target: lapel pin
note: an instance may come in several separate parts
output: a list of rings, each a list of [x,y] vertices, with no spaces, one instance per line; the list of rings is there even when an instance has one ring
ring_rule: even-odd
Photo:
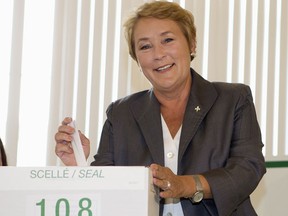
[[[198,105],[195,109],[196,112],[199,112],[201,110],[199,106]]]

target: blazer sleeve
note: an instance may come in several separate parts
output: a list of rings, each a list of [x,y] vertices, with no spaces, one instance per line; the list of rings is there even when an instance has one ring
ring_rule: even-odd
[[[111,166],[115,165],[114,163],[114,159],[113,134],[113,127],[111,121],[112,117],[113,103],[111,103],[106,110],[107,118],[103,126],[100,142],[98,150],[96,155],[94,155],[94,160],[91,164],[91,166]]]
[[[216,204],[219,215],[231,215],[234,210],[246,200],[249,199],[249,195],[254,191],[262,177],[266,171],[264,158],[262,152],[263,143],[262,142],[260,128],[257,120],[256,113],[250,88],[247,86],[242,85],[241,92],[235,108],[233,130],[231,140],[229,156],[224,167],[211,170],[203,173],[210,185],[215,203]]]

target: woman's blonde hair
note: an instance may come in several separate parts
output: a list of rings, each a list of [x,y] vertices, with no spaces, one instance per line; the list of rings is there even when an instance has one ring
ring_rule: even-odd
[[[124,24],[125,36],[128,44],[130,56],[136,61],[137,61],[135,50],[134,32],[134,28],[137,23],[139,19],[144,18],[150,17],[160,19],[169,19],[174,21],[178,24],[184,35],[188,43],[189,47],[193,44],[194,48],[196,48],[196,28],[194,24],[194,18],[191,12],[181,7],[176,3],[164,1],[153,1],[155,2],[146,3],[139,7],[127,20]],[[195,58],[192,54],[191,61]]]

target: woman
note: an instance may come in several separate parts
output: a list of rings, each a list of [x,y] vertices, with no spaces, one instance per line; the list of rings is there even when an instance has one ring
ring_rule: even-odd
[[[175,3],[159,1],[145,4],[138,9],[135,14],[128,19],[124,26],[131,56],[137,63],[140,69],[152,85],[152,89],[134,94],[111,103],[107,110],[107,119],[104,125],[98,151],[91,165],[100,165],[129,166],[140,165],[149,166],[152,171],[154,184],[162,189],[160,194],[161,202],[160,215],[256,215],[250,201],[249,196],[256,187],[266,171],[262,151],[261,135],[256,116],[250,88],[241,84],[212,83],[204,79],[190,67],[190,63],[193,59],[196,48],[196,31],[192,14]],[[63,122],[55,136],[56,144],[56,153],[66,165],[76,165],[74,154],[70,146],[72,129],[67,124],[71,122],[71,118],[65,118]],[[87,158],[90,151],[90,141],[81,133],[81,140]]]

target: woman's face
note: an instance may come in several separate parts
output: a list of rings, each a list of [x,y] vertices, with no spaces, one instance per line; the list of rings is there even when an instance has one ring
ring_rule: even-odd
[[[167,19],[145,18],[141,18],[135,26],[134,31],[135,51],[138,64],[141,68],[144,74],[154,87],[154,91],[165,92],[174,92],[180,89],[185,85],[190,75],[190,53],[194,51],[195,47],[190,48],[186,39],[180,28],[175,21]]]

